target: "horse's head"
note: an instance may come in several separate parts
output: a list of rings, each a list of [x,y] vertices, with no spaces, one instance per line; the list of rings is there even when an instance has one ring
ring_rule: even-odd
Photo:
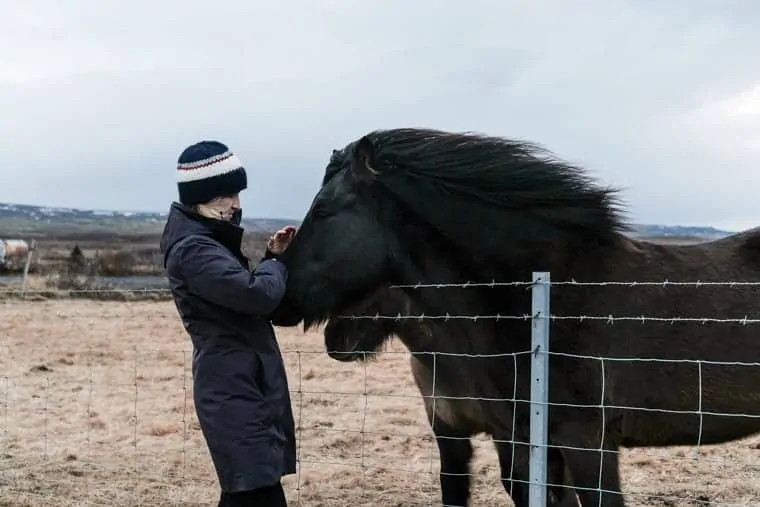
[[[400,290],[385,287],[346,309],[341,316],[330,317],[324,331],[325,347],[329,357],[343,362],[371,359],[392,336],[400,334],[402,339],[410,337],[403,331],[411,326],[407,319],[397,319],[398,316],[408,316],[411,308],[411,302],[408,296]]]
[[[340,150],[335,150],[326,170],[322,185],[290,246],[281,259],[288,267],[289,274],[286,297],[271,319],[278,325],[295,325],[302,321],[307,326],[323,321],[370,293],[392,277],[393,255],[400,248],[395,231],[398,217],[393,201],[374,181],[379,171],[373,165],[373,144],[368,137],[364,137]]]

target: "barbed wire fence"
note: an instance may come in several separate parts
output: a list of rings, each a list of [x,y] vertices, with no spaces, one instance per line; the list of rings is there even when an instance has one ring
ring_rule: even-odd
[[[95,295],[152,295],[166,300],[166,289],[98,289],[55,292],[26,290],[20,299],[16,290],[0,291],[6,300],[0,307],[3,367],[0,376],[0,491],[8,491],[10,505],[139,505],[197,505],[214,500],[218,492],[212,466],[195,416],[192,398],[192,350],[172,306],[138,301],[132,312],[125,315],[122,306],[86,299]],[[439,454],[420,400],[425,398],[434,405],[457,399],[435,391],[423,396],[410,381],[407,350],[385,350],[393,367],[364,362],[341,365],[326,356],[324,347],[313,345],[314,335],[295,336],[282,346],[287,365],[297,432],[299,472],[284,481],[293,505],[341,505],[347,502],[392,505],[440,505]],[[550,322],[562,320],[686,324],[724,324],[746,326],[760,323],[760,318],[594,315],[552,315],[551,286],[659,286],[726,287],[760,286],[760,282],[601,282],[551,281],[548,273],[535,273],[533,281],[460,284],[420,284],[395,288],[420,288],[526,286],[532,291],[532,312],[524,315],[395,314],[345,317],[362,320],[483,320],[516,319],[531,321],[532,350],[513,354],[453,354],[472,359],[499,356],[514,363],[515,376],[518,356],[530,354],[532,382],[530,400],[518,400],[516,391],[492,401],[530,401],[530,439],[490,440],[509,445],[528,444],[530,507],[545,506],[550,495],[547,469],[549,445],[548,410],[553,404],[548,396],[549,357],[573,355],[550,350]],[[699,436],[692,449],[673,448],[624,450],[630,456],[623,469],[623,492],[629,505],[756,505],[760,495],[759,438],[706,449],[701,440],[703,419],[719,417],[760,418],[760,414],[715,413],[698,407],[687,412],[651,407],[616,407],[601,403],[588,408],[652,411],[699,416]],[[480,459],[470,471],[474,504],[503,506],[509,501],[499,481],[500,465]],[[577,357],[600,363],[602,369],[616,363],[672,362],[661,358]],[[699,371],[699,401],[704,366],[760,367],[759,363],[688,360]],[[673,491],[662,494],[658,480],[674,486]],[[688,462],[691,475],[673,469]],[[483,440],[477,450],[494,453]],[[355,354],[374,355],[375,351],[354,351]],[[446,354],[431,350],[432,359]]]

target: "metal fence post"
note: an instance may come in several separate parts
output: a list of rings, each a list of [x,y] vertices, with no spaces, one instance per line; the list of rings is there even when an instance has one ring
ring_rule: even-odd
[[[532,337],[531,372],[530,455],[530,472],[529,503],[530,507],[547,507],[547,450],[548,440],[549,346],[550,310],[550,272],[534,272],[532,290]]]

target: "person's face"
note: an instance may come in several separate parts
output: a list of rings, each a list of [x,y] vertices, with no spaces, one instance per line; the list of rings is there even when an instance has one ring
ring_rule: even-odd
[[[241,209],[239,194],[233,194],[235,195],[221,196],[216,198],[204,204],[198,205],[198,212],[202,215],[211,218],[226,221],[231,221],[236,213]]]

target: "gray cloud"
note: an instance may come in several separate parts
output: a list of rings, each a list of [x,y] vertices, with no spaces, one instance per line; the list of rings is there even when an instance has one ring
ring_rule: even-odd
[[[243,200],[247,215],[300,217],[312,199],[330,151],[375,128],[413,125],[476,131],[532,140],[585,167],[604,182],[625,188],[624,197],[636,221],[712,225],[737,229],[760,224],[756,197],[760,174],[755,168],[760,151],[760,69],[755,52],[760,43],[760,6],[755,2],[655,2],[589,1],[581,9],[568,2],[425,1],[347,2],[227,2],[223,5],[133,1],[128,9],[91,1],[48,2],[13,8],[7,29],[0,33],[0,160],[4,177],[0,201],[103,208],[163,210],[176,195],[174,167],[178,153],[188,144],[207,137],[222,140],[241,156],[251,174],[251,184]]]

